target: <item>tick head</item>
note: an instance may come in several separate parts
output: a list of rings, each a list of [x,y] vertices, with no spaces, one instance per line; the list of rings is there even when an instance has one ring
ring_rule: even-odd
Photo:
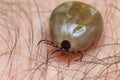
[[[63,40],[61,43],[61,49],[63,52],[67,52],[71,47],[71,45],[69,41],[67,40]]]

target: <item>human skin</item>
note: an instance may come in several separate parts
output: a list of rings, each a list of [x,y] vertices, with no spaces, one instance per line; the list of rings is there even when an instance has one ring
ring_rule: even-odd
[[[0,80],[119,80],[119,74],[120,76],[119,69],[119,60],[120,48],[119,50],[120,42],[119,38],[120,36],[119,32],[120,28],[119,24],[120,18],[120,10],[119,12],[120,6],[120,1],[114,0],[76,0],[82,2],[87,3],[93,6],[100,11],[101,14],[103,18],[104,24],[104,30],[100,39],[93,43],[84,53],[84,55],[82,61],[75,61],[73,60],[80,58],[74,54],[73,55],[71,62],[69,67],[67,67],[68,61],[67,55],[61,56],[60,53],[56,53],[52,55],[49,55],[48,50],[55,49],[50,46],[43,44],[41,44],[37,46],[37,43],[42,39],[46,39],[50,40],[49,29],[49,20],[50,14],[55,7],[64,2],[68,1],[70,0],[25,0],[27,1],[17,0],[12,1],[10,0],[9,0],[0,1],[0,46],[0,65],[1,63],[0,70]]]

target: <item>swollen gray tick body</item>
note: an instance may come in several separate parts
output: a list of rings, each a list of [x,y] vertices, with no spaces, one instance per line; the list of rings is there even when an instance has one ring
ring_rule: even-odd
[[[73,1],[68,1],[70,2],[66,2],[56,7],[53,11],[50,17],[49,23],[50,31],[51,41],[47,40],[41,40],[38,42],[38,46],[41,42],[43,42],[52,46],[56,48],[55,49],[51,51],[50,50],[51,54],[58,52],[61,52],[61,55],[67,54],[68,56],[68,66],[69,66],[71,59],[71,55],[72,53],[76,53],[80,58],[80,60],[82,60],[83,54],[82,55],[81,51],[87,49],[90,45],[93,42],[99,38],[100,38],[101,35],[103,31],[103,21],[100,12],[96,9],[90,5],[81,2]]]

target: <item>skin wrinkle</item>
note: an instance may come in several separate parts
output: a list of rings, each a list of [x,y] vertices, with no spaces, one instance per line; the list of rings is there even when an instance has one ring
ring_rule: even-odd
[[[120,21],[120,1],[118,0],[83,0],[78,0],[76,1],[81,1],[89,4],[93,6],[98,9],[101,13],[104,21],[104,31],[101,38],[97,41],[84,52],[85,54],[82,62],[76,61],[74,61],[74,59],[79,58],[72,54],[72,58],[69,69],[67,66],[67,55],[61,57],[60,53],[56,53],[52,55],[49,55],[48,51],[55,48],[53,48],[47,45],[41,45],[37,46],[38,41],[42,39],[46,39],[50,40],[49,29],[49,20],[50,14],[55,7],[64,2],[70,0],[23,0],[2,0],[4,1],[0,1],[0,46],[0,65],[1,63],[0,72],[0,80],[81,80],[79,79],[86,80],[118,80],[120,79],[119,75],[120,75],[119,71],[120,69],[119,65],[120,59],[119,60],[120,48],[120,35],[119,30],[120,32],[120,25],[119,27]]]

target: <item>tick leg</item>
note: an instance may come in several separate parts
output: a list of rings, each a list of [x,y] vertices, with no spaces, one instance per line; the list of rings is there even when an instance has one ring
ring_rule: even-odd
[[[76,61],[80,60],[81,61],[82,61],[83,55],[79,50],[76,54],[79,56],[79,59],[75,60]]]
[[[71,53],[70,52],[66,53],[68,54],[68,67],[69,67],[71,60]]]
[[[37,47],[40,43],[44,42],[43,43],[51,45],[54,47],[58,47],[57,48],[59,47],[53,42],[48,40],[40,40],[37,45]]]
[[[51,55],[62,50],[58,49],[60,48],[52,50],[49,52],[50,54]]]

